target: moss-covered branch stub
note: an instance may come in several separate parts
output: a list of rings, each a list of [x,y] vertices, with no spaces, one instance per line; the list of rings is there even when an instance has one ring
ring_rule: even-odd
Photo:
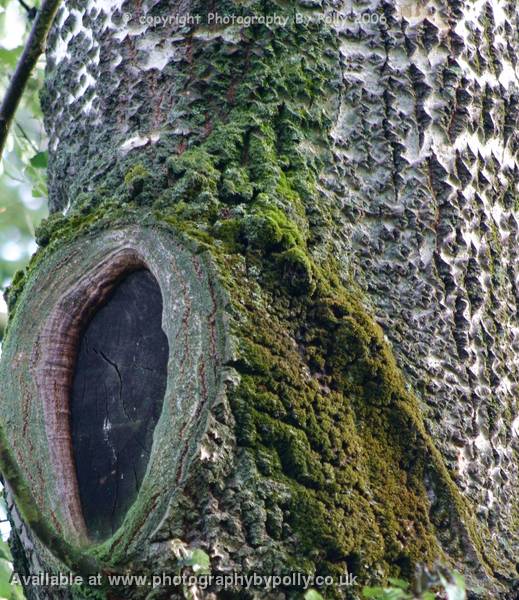
[[[5,475],[30,528],[40,521],[49,523],[57,536],[73,546],[87,550],[91,545],[85,532],[78,493],[70,435],[69,408],[71,381],[81,329],[90,315],[126,273],[144,267],[152,272],[160,286],[164,301],[163,327],[170,345],[167,387],[162,414],[157,425],[148,469],[135,503],[127,514],[122,529],[97,554],[102,563],[113,557],[113,548],[126,555],[145,540],[158,525],[172,494],[181,483],[190,464],[198,454],[197,443],[204,432],[208,414],[221,386],[219,366],[225,361],[226,345],[222,315],[223,297],[219,296],[209,262],[173,235],[159,228],[142,228],[135,225],[102,232],[67,243],[38,256],[20,294],[8,336],[3,347],[2,370],[5,394],[2,408],[7,446],[23,475],[23,485],[6,470]],[[25,506],[27,499],[17,491],[31,488],[35,505]],[[57,558],[68,566],[67,557],[58,554]]]
[[[213,259],[216,277],[229,299],[226,317],[234,349],[226,359],[239,376],[212,408],[206,408],[210,434],[202,444],[200,433],[187,442],[193,453],[201,450],[202,464],[186,464],[181,486],[179,480],[164,482],[171,502],[169,509],[155,505],[152,518],[146,488],[118,533],[94,553],[100,557],[110,555],[116,565],[124,565],[145,540],[156,544],[168,556],[162,540],[169,535],[206,548],[209,554],[225,549],[229,563],[238,565],[234,549],[237,539],[243,539],[243,551],[254,568],[261,567],[255,552],[262,547],[282,571],[290,568],[336,574],[345,568],[367,579],[378,573],[410,575],[415,562],[432,562],[440,556],[461,563],[471,555],[475,564],[486,565],[480,533],[467,505],[455,487],[421,421],[418,405],[405,385],[382,334],[357,299],[344,289],[332,267],[328,274],[313,263],[313,291],[304,294],[272,276],[268,255],[253,246],[243,254],[214,239],[201,236],[191,248],[192,261],[200,260],[202,247]],[[37,257],[20,290],[10,337],[27,317],[25,305],[51,256],[53,265],[60,265],[62,256],[86,255],[109,265],[105,244],[131,248],[151,264],[175,238],[161,231],[178,228],[178,221],[165,211],[161,220],[137,209],[120,217],[119,224],[98,210],[76,218],[84,227],[72,228],[66,218],[54,223],[48,247]],[[210,524],[215,515],[208,499],[214,497],[227,512],[235,534]],[[142,508],[159,528],[155,531],[138,517]],[[196,297],[198,302],[215,297],[212,286]],[[178,442],[158,437],[168,451]],[[147,222],[145,232],[125,221]],[[213,303],[206,316],[213,323],[217,314]],[[294,224],[284,226],[297,238],[301,236]],[[192,379],[207,371],[189,367]],[[210,334],[209,348],[224,341]],[[78,261],[73,259],[69,274],[78,273]],[[144,569],[148,559],[141,557],[139,564]],[[221,375],[227,370],[220,361]],[[259,507],[253,512],[251,502]]]

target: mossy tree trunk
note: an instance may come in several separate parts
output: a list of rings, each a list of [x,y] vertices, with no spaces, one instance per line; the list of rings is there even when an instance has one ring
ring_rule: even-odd
[[[15,566],[21,572],[44,570],[178,572],[181,559],[200,547],[211,557],[211,572],[303,572],[338,575],[347,570],[366,584],[393,574],[411,578],[415,565],[440,560],[463,571],[469,582],[483,587],[482,597],[515,598],[518,574],[519,488],[517,201],[518,13],[514,0],[492,2],[379,0],[339,3],[332,0],[179,2],[65,1],[50,37],[43,107],[50,139],[49,196],[51,215],[38,231],[39,253],[9,291],[10,321],[2,359],[6,437],[12,469],[4,472],[13,499]],[[163,329],[169,344],[168,383],[143,483],[119,530],[102,544],[93,544],[85,530],[69,425],[70,390],[80,333],[118,277],[135,268],[148,268],[159,284],[163,301]],[[87,597],[84,588],[58,592],[42,587],[27,587],[29,598]],[[149,589],[129,587],[107,597],[148,597]],[[360,588],[328,589],[327,594],[356,598]],[[252,17],[253,23],[215,21],[219,18]],[[182,591],[158,590],[156,598],[170,598]],[[300,590],[287,588],[283,597],[300,597]]]

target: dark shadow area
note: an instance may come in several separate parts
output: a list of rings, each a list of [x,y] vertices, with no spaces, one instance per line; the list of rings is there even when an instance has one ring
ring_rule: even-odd
[[[109,537],[121,524],[126,513],[135,499],[146,471],[152,444],[154,430],[161,413],[167,380],[168,342],[161,326],[162,312],[162,298],[158,282],[148,270],[139,270],[128,275],[115,288],[107,302],[97,310],[81,336],[71,393],[71,433],[82,509],[89,536],[96,541]]]

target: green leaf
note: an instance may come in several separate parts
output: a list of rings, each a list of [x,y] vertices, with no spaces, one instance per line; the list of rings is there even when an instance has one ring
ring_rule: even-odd
[[[16,65],[19,57],[23,49],[23,46],[12,49],[6,49],[0,47],[0,64],[5,67],[10,68],[14,68]]]
[[[406,600],[412,598],[401,589],[395,588],[384,588],[385,596],[382,597],[386,600]]]
[[[47,168],[48,160],[47,152],[45,151],[43,152],[39,152],[33,156],[30,160],[30,163],[33,167],[38,168],[43,168],[41,169]]]
[[[463,577],[458,573],[454,572],[452,576],[453,578],[453,582],[450,582],[445,579],[445,577],[441,576],[440,577],[441,582],[445,589],[447,596],[447,600],[466,600],[466,595],[465,582]]]
[[[413,598],[406,593],[406,592],[401,589],[397,588],[382,588],[378,587],[374,588],[369,587],[365,587],[363,590],[363,597],[376,600],[407,600]]]
[[[5,560],[0,560],[0,598],[9,598],[13,590],[13,585],[12,587],[9,581],[12,573],[12,568],[9,562]]]
[[[315,590],[311,589],[306,592],[304,596],[304,600],[324,600],[323,596]]]
[[[362,591],[363,598],[379,600],[382,600],[384,597],[384,590],[381,588],[368,587],[364,587]]]
[[[8,545],[5,541],[0,538],[0,559],[3,559],[12,562],[12,556]]]
[[[435,594],[429,591],[427,591],[422,594],[422,600],[435,600],[436,598]]]
[[[8,600],[26,600],[25,596],[23,592],[23,588],[20,586],[12,586],[12,590],[11,595]]]
[[[187,566],[191,566],[194,571],[201,574],[210,573],[210,559],[207,553],[200,549],[195,549],[190,555],[190,556],[183,560],[183,564]]]
[[[395,578],[389,578],[388,580],[391,585],[395,587],[403,590],[407,590],[409,588],[410,584],[410,583],[404,580]]]

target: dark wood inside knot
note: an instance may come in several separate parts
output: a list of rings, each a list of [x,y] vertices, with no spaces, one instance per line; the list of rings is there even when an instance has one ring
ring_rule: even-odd
[[[128,510],[134,501],[144,477],[150,456],[154,430],[161,413],[167,380],[168,342],[162,327],[162,298],[160,288],[155,278],[148,270],[140,269],[129,274],[118,283],[102,306],[97,308],[80,336],[70,400],[71,434],[82,511],[89,537],[96,541],[108,538],[121,524]]]

